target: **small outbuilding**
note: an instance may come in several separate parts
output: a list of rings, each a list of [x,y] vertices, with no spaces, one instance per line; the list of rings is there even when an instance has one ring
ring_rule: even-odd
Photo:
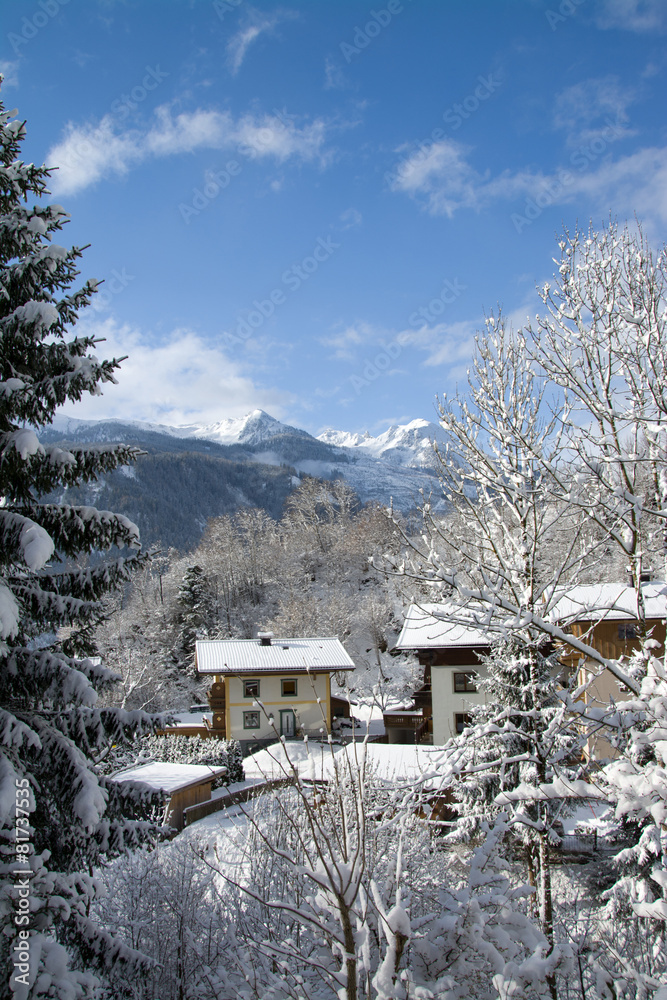
[[[168,798],[164,815],[164,823],[180,831],[184,825],[184,810],[190,806],[211,800],[212,781],[226,773],[227,768],[164,762],[155,762],[128,769],[113,776],[113,781],[139,783],[154,792],[161,792]]]

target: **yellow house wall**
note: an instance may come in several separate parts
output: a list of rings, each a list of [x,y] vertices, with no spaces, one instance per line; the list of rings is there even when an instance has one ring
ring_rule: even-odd
[[[243,680],[260,680],[260,699],[267,714],[274,716],[275,729],[280,733],[280,710],[292,709],[295,713],[297,729],[308,735],[319,735],[321,730],[330,725],[331,716],[330,699],[330,678],[328,674],[306,674],[255,675],[249,674],[238,677],[225,677],[226,695],[226,722],[228,739],[263,739],[275,736],[275,732],[262,709],[253,707],[253,698],[243,696]],[[255,710],[260,711],[260,728],[243,729],[243,712]],[[286,679],[297,679],[297,696],[281,696],[281,681]]]

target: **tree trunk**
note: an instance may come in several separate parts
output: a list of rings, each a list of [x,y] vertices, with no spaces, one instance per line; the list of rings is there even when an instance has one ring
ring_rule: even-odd
[[[341,922],[344,938],[346,954],[345,962],[346,972],[346,1000],[357,1000],[357,985],[356,944],[349,910],[343,897],[339,896],[338,901]]]

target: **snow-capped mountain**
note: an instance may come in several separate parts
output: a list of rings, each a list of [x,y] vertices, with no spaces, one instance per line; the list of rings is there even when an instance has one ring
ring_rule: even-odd
[[[240,444],[254,446],[264,443],[277,436],[287,434],[308,437],[307,432],[282,423],[259,408],[239,418],[228,418],[212,424],[195,424],[169,428],[169,432],[178,437],[203,439],[226,445]]]
[[[317,436],[319,440],[336,447],[348,449],[392,464],[418,468],[434,468],[433,441],[444,442],[444,433],[439,426],[424,419],[418,418],[404,425],[393,425],[380,435],[373,437],[367,432],[363,434],[338,431],[328,428]]]
[[[327,428],[315,438],[304,430],[282,423],[261,409],[256,409],[241,417],[224,419],[214,423],[173,426],[134,420],[83,421],[58,414],[52,426],[58,432],[78,438],[92,433],[97,441],[104,438],[106,428],[116,439],[118,426],[184,439],[211,441],[221,445],[265,449],[263,460],[271,463],[271,455],[275,455],[274,461],[283,462],[286,456],[282,453],[285,440],[292,439],[289,460],[310,460],[314,457],[312,445],[316,440],[326,446],[320,450],[322,460],[345,461],[357,463],[370,459],[399,467],[430,469],[435,467],[432,440],[443,442],[444,434],[439,426],[424,419],[418,418],[404,425],[393,425],[378,436],[343,431]],[[304,468],[301,470],[317,476],[317,471]],[[297,441],[301,441],[302,449],[298,448]]]
[[[193,438],[212,441],[225,445],[245,444],[253,446],[264,442],[278,435],[291,434],[308,437],[307,432],[281,423],[261,409],[255,409],[244,416],[236,418],[229,418],[210,424],[192,424],[176,426],[133,420],[121,420],[85,421],[57,414],[51,426],[62,433],[79,435],[87,429],[99,431],[104,425],[113,426],[120,424],[146,432],[162,434],[184,439]]]
[[[420,419],[392,427],[377,437],[329,430],[316,437],[303,430],[284,424],[259,409],[244,416],[212,423],[174,426],[130,420],[83,421],[58,415],[52,425],[39,432],[42,441],[70,443],[123,441],[137,446],[147,454],[130,470],[106,478],[104,505],[126,514],[140,524],[142,537],[183,548],[193,545],[210,517],[234,511],[240,506],[260,506],[279,517],[285,498],[304,475],[346,479],[364,502],[376,501],[406,512],[420,504],[420,491],[432,496],[436,508],[440,491],[434,468],[431,438],[440,440],[443,434],[436,425]],[[103,502],[87,495],[75,502]]]

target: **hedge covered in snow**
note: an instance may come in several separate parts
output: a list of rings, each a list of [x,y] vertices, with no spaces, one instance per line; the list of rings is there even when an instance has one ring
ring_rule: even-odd
[[[203,739],[197,736],[165,735],[151,735],[141,739],[141,763],[157,761],[186,764],[199,764],[227,768],[227,773],[215,781],[213,787],[243,781],[245,777],[242,762],[242,753],[240,745],[237,741],[228,741],[217,739]]]

